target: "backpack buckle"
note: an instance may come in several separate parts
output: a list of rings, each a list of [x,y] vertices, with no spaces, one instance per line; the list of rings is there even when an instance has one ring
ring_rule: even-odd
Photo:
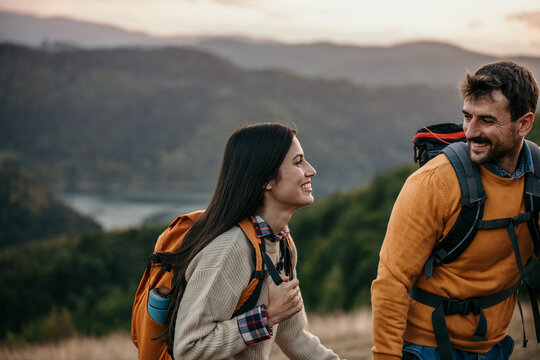
[[[173,264],[166,255],[169,253],[152,253],[151,258],[154,265],[155,266],[161,266],[163,270],[169,272],[173,269]]]
[[[160,253],[152,253],[152,263],[157,264],[161,264],[163,259],[163,258]]]
[[[457,314],[466,315],[471,311],[471,302],[468,300],[450,299],[446,299],[443,301],[443,305],[444,313],[447,315],[453,315]]]
[[[462,300],[456,299],[443,299],[443,310],[446,315],[450,315],[459,314],[464,316],[471,312],[476,315],[480,313],[481,309],[480,302],[477,298],[473,298],[469,299]]]
[[[515,217],[511,219],[512,223],[512,224],[514,227],[523,222],[529,221],[531,218],[531,212],[526,212],[528,213],[522,213]]]

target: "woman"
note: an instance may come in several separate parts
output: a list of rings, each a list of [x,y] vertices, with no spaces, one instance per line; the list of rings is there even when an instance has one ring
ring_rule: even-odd
[[[289,231],[287,225],[294,211],[313,202],[310,178],[317,172],[305,159],[294,129],[275,123],[267,123],[242,127],[232,134],[227,143],[216,188],[207,209],[186,235],[179,253],[175,255],[171,308],[166,321],[168,346],[173,349],[174,359],[269,359],[273,343],[277,343],[290,359],[338,359],[335,354],[321,345],[319,339],[306,330],[306,319],[297,279],[290,280],[282,275],[284,282],[277,287],[269,277],[265,278],[256,307],[231,319],[240,295],[248,283],[253,270],[251,247],[246,237],[237,224],[245,218],[250,218],[258,234],[265,243],[267,253],[274,264],[279,262],[283,240]],[[295,279],[296,250],[291,240],[293,261],[292,275]]]

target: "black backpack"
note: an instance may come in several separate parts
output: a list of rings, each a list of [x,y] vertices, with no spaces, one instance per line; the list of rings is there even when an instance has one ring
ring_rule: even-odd
[[[480,314],[479,322],[474,337],[477,341],[485,340],[487,325],[482,309],[496,305],[515,293],[520,285],[526,285],[529,295],[533,312],[537,340],[540,344],[540,317],[537,301],[524,270],[519,250],[517,237],[514,226],[522,222],[526,222],[536,247],[540,246],[540,234],[538,226],[538,213],[540,209],[540,150],[537,145],[527,140],[524,146],[528,146],[533,159],[534,173],[525,173],[525,188],[524,192],[526,212],[517,215],[516,217],[490,220],[482,220],[483,211],[486,198],[477,164],[471,163],[465,137],[461,125],[446,123],[425,127],[418,130],[413,140],[415,161],[422,166],[432,158],[441,153],[445,154],[456,171],[462,195],[461,202],[461,211],[451,230],[434,248],[424,267],[425,279],[432,278],[436,266],[454,261],[473,241],[478,229],[491,229],[506,228],[513,247],[520,276],[520,281],[501,292],[480,298],[460,299],[445,298],[413,286],[409,294],[411,298],[435,309],[432,315],[434,331],[442,360],[452,360],[451,348],[444,315],[460,314],[465,315],[469,313]],[[524,347],[528,344],[523,327]],[[518,297],[518,305],[523,323],[523,317]]]

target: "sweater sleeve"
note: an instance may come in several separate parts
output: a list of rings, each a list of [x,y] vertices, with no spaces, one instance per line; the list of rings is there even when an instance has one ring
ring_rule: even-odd
[[[304,309],[285,321],[280,322],[276,335],[276,342],[283,352],[289,359],[298,360],[303,360],[316,359],[320,360],[339,359],[339,357],[331,350],[323,346],[318,338],[307,330],[307,318]]]
[[[231,241],[219,241],[215,240],[196,256],[188,268],[186,273],[189,277],[184,294],[179,306],[175,327],[174,347],[173,348],[174,358],[186,360],[195,359],[199,360],[220,358],[233,356],[244,350],[247,346],[240,332],[237,317],[231,318],[243,288],[243,284],[249,283],[250,269],[250,261],[243,261],[243,257],[249,259],[242,248],[235,248],[234,244],[239,242]],[[243,236],[239,230],[237,236]]]
[[[322,345],[318,337],[310,333],[307,328],[307,317],[303,306],[302,310],[290,318],[279,323],[276,333],[276,342],[285,355],[289,358],[295,360],[306,360],[315,359],[319,360],[334,359],[340,358],[331,350]],[[293,273],[296,278],[297,251],[294,243],[291,238],[294,266]]]
[[[377,277],[372,285],[373,349],[372,347],[373,359],[400,359],[402,355],[403,337],[406,327],[409,304],[408,292],[418,277],[422,273],[423,267],[436,242],[441,236],[446,216],[443,209],[448,209],[448,202],[445,185],[433,170],[420,169],[406,181],[394,205],[388,225],[386,235],[381,249]]]

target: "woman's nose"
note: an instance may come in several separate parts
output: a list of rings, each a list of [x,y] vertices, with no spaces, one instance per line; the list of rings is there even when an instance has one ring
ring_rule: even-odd
[[[311,177],[315,176],[317,172],[316,171],[314,167],[308,162],[306,160],[307,168],[305,174],[306,177]]]

